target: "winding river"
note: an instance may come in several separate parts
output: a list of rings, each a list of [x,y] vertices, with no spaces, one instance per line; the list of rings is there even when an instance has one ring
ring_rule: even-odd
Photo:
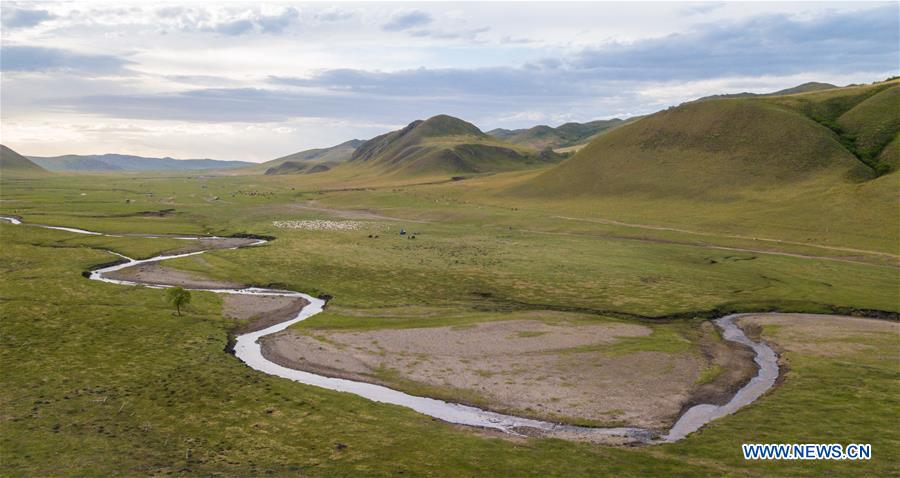
[[[614,438],[629,442],[652,443],[674,442],[683,438],[711,421],[732,413],[756,400],[774,385],[779,373],[777,354],[765,343],[751,341],[735,323],[741,314],[728,315],[714,321],[722,330],[724,339],[752,347],[756,354],[755,360],[759,367],[758,374],[736,393],[726,405],[701,404],[688,409],[664,436],[658,438],[652,430],[626,427],[602,428],[575,426],[502,414],[456,403],[411,395],[379,385],[325,376],[281,366],[266,359],[259,343],[260,338],[283,330],[322,311],[325,305],[323,300],[298,292],[284,290],[257,288],[231,289],[192,289],[214,293],[298,297],[310,302],[293,319],[256,331],[237,336],[234,351],[236,357],[255,370],[302,383],[332,390],[354,394],[373,401],[402,406],[449,423],[492,429],[519,435],[540,435],[579,439],[595,439]],[[90,274],[89,279],[121,285],[138,285],[155,288],[166,288],[170,286],[109,278],[105,274],[138,265],[203,254],[209,250],[160,256],[136,260],[114,252],[123,262],[93,270]],[[36,224],[27,224],[31,226],[80,234],[123,237],[74,228]],[[1,216],[0,219],[17,225],[23,224],[18,218]],[[199,240],[200,236],[182,236],[173,238],[184,240]],[[232,248],[257,246],[267,243],[261,240],[251,244]],[[128,234],[133,237],[174,237],[165,236]],[[222,239],[214,237],[201,237],[206,240]]]

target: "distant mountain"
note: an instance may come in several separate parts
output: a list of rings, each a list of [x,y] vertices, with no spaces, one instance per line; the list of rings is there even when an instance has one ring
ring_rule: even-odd
[[[0,145],[0,175],[17,175],[26,174],[30,175],[39,174],[47,174],[47,171],[24,156],[11,149],[4,145]]]
[[[361,145],[366,142],[364,140],[354,139],[335,146],[324,148],[312,149],[303,151],[272,160],[262,164],[273,164],[277,162],[292,161],[310,161],[333,162],[339,162],[349,160],[353,152]]]
[[[180,160],[169,157],[159,158],[114,154],[104,154],[102,155],[68,155],[52,157],[43,157],[31,156],[30,159],[39,165],[51,171],[157,171],[178,170],[229,169],[250,166],[254,163],[239,161],[226,161],[207,159],[194,159]]]
[[[765,93],[761,94],[745,92],[732,94],[725,94],[713,95],[699,98],[697,101],[713,99],[742,98],[765,96],[777,96],[811,92],[839,88],[838,86],[827,83],[813,82],[808,82],[797,86],[769,93]]]
[[[584,143],[598,134],[625,123],[625,120],[616,118],[608,120],[600,120],[583,123],[566,123],[555,128],[544,125],[535,126],[531,128],[511,130],[498,128],[487,132],[487,134],[507,141],[514,144],[523,145],[537,149],[554,148],[564,148]]]
[[[354,139],[331,147],[306,150],[251,166],[247,172],[263,172],[267,174],[283,174],[319,172],[330,169],[330,167],[349,160],[356,148],[366,141]],[[323,164],[325,168],[319,168],[315,171],[309,171],[311,164]],[[295,163],[289,165],[285,163]]]
[[[504,171],[533,167],[559,160],[563,157],[550,152],[540,153],[534,149],[512,144],[484,133],[474,125],[457,118],[445,115],[439,115],[425,120],[417,120],[400,130],[387,133],[367,141],[357,148],[348,164],[371,166],[389,172],[400,174],[459,174]]]

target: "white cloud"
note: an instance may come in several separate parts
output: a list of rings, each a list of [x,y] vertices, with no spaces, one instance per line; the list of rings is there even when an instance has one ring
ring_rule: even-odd
[[[736,3],[689,5],[683,3],[639,4],[574,3],[561,8],[554,4],[420,3],[414,9],[373,3],[355,5],[219,3],[46,3],[37,6],[4,3],[2,128],[5,140],[31,154],[111,152],[232,159],[266,159],[301,149],[339,143],[351,137],[369,137],[412,120],[440,113],[455,114],[486,129],[643,114],[699,96],[744,91],[771,91],[811,80],[838,83],[871,81],[897,72],[898,4]]]

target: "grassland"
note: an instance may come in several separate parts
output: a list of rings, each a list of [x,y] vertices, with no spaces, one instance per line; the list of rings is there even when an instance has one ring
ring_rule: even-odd
[[[896,341],[853,335],[834,340],[875,348],[825,358],[804,349],[791,352],[788,380],[756,404],[676,444],[634,448],[607,447],[551,440],[512,440],[443,424],[406,410],[269,377],[250,370],[223,351],[234,321],[222,319],[220,298],[199,292],[184,317],[173,317],[160,290],[124,287],[84,280],[80,271],[113,258],[104,248],[140,258],[182,245],[169,239],[97,238],[3,224],[0,292],[3,381],[2,468],[7,475],[293,475],[570,476],[773,476],[885,476],[897,469],[898,436],[885,422],[897,405]],[[620,342],[614,354],[681,346],[699,317],[725,310],[793,310],[874,309],[898,312],[897,242],[890,218],[847,207],[824,217],[855,214],[829,228],[810,213],[792,214],[800,205],[779,206],[781,190],[746,202],[673,199],[648,212],[649,199],[627,195],[600,203],[522,198],[504,193],[542,172],[516,172],[449,183],[442,176],[364,181],[348,170],[316,175],[286,177],[124,176],[110,175],[3,178],[0,213],[21,215],[27,221],[113,232],[269,234],[278,238],[261,248],[214,252],[168,264],[215,278],[334,295],[330,308],[302,327],[354,330],[471,324],[508,318],[511,312],[555,310],[628,321],[675,315],[650,337]],[[741,442],[872,442],[876,458],[866,463],[745,463],[739,454]],[[278,229],[272,221],[332,217],[339,210],[344,218],[356,211],[369,217],[367,229],[345,232]],[[752,210],[761,204],[782,208],[783,220],[774,220]],[[659,229],[567,219],[560,216],[670,227]],[[397,234],[400,228],[417,233],[415,240]],[[800,340],[775,334],[772,340]]]
[[[897,254],[900,241],[896,194],[899,176],[895,169],[900,118],[896,104],[898,81],[788,95],[710,100],[690,103],[665,110],[602,135],[562,164],[523,181],[510,181],[508,199],[497,193],[494,204],[515,204],[515,200],[543,199],[540,205],[545,211],[564,210],[584,218],[597,217],[643,224],[762,237],[773,237],[807,243],[855,245],[858,249],[875,249]]]

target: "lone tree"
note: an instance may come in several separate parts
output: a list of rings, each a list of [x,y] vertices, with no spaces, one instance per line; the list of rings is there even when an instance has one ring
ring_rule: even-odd
[[[167,299],[176,309],[178,316],[181,316],[180,310],[184,306],[188,305],[191,300],[190,292],[180,287],[169,288],[167,295]]]

